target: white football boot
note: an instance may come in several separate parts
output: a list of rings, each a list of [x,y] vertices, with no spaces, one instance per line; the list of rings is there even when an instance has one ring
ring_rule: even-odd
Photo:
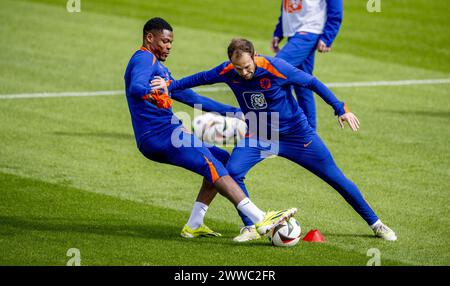
[[[238,242],[244,242],[258,239],[261,237],[259,233],[257,231],[255,226],[253,225],[251,226],[245,226],[241,228],[240,233],[239,235],[233,238],[233,241]]]
[[[394,231],[380,221],[381,222],[376,223],[372,226],[371,227],[376,237],[378,237],[388,241],[396,241],[397,239],[397,237]]]

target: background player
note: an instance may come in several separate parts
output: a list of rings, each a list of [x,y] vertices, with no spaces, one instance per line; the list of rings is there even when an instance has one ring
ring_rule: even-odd
[[[215,194],[214,189],[233,203],[237,209],[248,216],[257,226],[259,233],[264,234],[284,219],[295,214],[296,209],[264,213],[251,202],[232,178],[218,158],[227,159],[222,150],[213,146],[207,147],[193,135],[185,131],[180,121],[174,115],[171,108],[172,98],[190,105],[194,103],[202,104],[205,110],[230,111],[236,111],[236,109],[200,96],[190,90],[169,94],[166,88],[152,92],[149,83],[155,77],[166,80],[172,79],[167,68],[162,65],[159,61],[165,61],[170,53],[173,37],[173,29],[166,21],[160,18],[152,18],[145,25],[143,31],[143,47],[134,53],[130,60],[125,73],[126,96],[138,148],[143,155],[153,161],[179,166],[203,176],[204,182],[197,199],[201,203],[209,204],[208,200],[212,200]],[[192,237],[204,235],[218,235],[202,224],[197,229],[193,229],[187,225],[182,229],[182,235],[186,237]]]
[[[290,85],[297,85],[311,89],[321,96],[334,110],[338,117],[341,128],[346,121],[354,132],[359,129],[359,122],[356,116],[348,110],[345,104],[339,101],[327,87],[314,77],[294,67],[281,59],[259,56],[255,54],[253,45],[250,41],[243,39],[233,39],[228,48],[228,56],[230,60],[216,67],[209,71],[201,72],[174,82],[170,86],[171,90],[190,88],[195,86],[211,84],[222,82],[227,84],[233,91],[242,110],[245,114],[256,113],[257,120],[263,112],[273,117],[275,113],[280,118],[276,126],[271,123],[265,123],[272,133],[276,133],[279,140],[265,144],[259,135],[245,139],[244,143],[235,147],[227,164],[227,169],[233,178],[248,195],[244,182],[245,177],[249,170],[269,154],[277,155],[291,160],[315,174],[339,192],[353,208],[369,225],[376,236],[388,240],[397,240],[396,235],[392,230],[382,223],[364,198],[355,184],[346,178],[335,162],[322,140],[310,126],[303,112],[293,98]],[[241,213],[247,231],[234,239],[239,242],[259,238],[250,221]],[[154,88],[160,88],[165,86],[165,82],[157,79],[151,82]],[[260,123],[258,119],[256,130],[261,130]]]
[[[342,0],[282,0],[281,13],[272,38],[271,47],[274,52],[277,53],[276,57],[286,60],[289,63],[307,73],[312,75],[314,67],[316,48],[320,53],[325,53],[331,51],[331,46],[338,33],[342,21],[343,9],[343,5]],[[303,110],[311,127],[315,130],[317,126],[316,117],[316,110],[314,98],[312,91],[297,85],[293,85],[296,94],[298,103]],[[288,40],[285,46],[280,50],[279,45],[283,38],[287,38]]]

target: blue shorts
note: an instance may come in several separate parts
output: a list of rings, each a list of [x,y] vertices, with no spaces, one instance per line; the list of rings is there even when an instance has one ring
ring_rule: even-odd
[[[173,129],[169,129],[158,134],[144,137],[139,144],[139,150],[145,157],[153,161],[181,167],[203,176],[206,179],[213,185],[217,180],[223,176],[228,175],[228,172],[225,167],[229,158],[228,152],[217,147],[213,146],[201,141],[192,134],[183,131],[181,127]]]

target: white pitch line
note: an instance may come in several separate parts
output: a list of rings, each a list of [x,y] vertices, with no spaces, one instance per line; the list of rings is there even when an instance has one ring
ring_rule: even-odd
[[[386,86],[394,86],[417,85],[444,84],[450,83],[450,78],[445,79],[438,79],[416,80],[385,81],[359,82],[348,82],[324,83],[329,87],[337,88],[346,87],[363,87]],[[125,94],[123,90],[111,90],[109,91],[101,91],[79,92],[70,92],[38,93],[7,94],[0,95],[0,100],[5,99],[19,99],[40,98],[63,97],[79,97],[102,96],[121,95]],[[226,91],[230,89],[227,87],[222,86],[220,87],[201,87],[194,89],[199,92],[209,92]]]
[[[124,94],[124,91],[120,90],[113,90],[109,91],[103,91],[81,92],[69,92],[41,93],[30,93],[16,94],[12,94],[0,95],[0,99],[20,99],[39,98],[62,97],[81,97],[98,96],[115,95],[119,95]]]
[[[446,78],[448,79],[438,79],[416,80],[410,80],[388,81],[384,81],[362,82],[348,82],[330,83],[326,84],[327,86],[332,87],[361,87],[384,86],[395,86],[414,85],[418,85],[441,84],[445,84],[450,83],[450,78]]]

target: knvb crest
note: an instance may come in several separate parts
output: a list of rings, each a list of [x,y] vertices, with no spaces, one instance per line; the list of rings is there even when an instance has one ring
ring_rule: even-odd
[[[263,78],[260,80],[260,84],[261,88],[265,89],[266,90],[270,88],[271,87],[271,83],[269,78]]]
[[[259,92],[244,92],[243,95],[244,100],[248,108],[256,110],[264,109],[267,108],[267,102],[263,93]]]
[[[288,13],[294,13],[300,11],[302,8],[302,0],[284,0],[283,2],[284,10]]]

